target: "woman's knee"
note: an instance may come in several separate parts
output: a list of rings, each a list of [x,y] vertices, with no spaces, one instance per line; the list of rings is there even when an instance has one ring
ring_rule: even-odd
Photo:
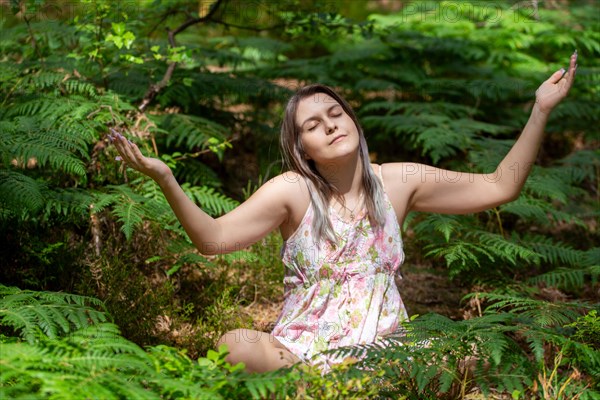
[[[256,346],[260,346],[260,332],[252,331],[245,329],[235,329],[224,334],[217,343],[217,348],[224,344],[226,345],[229,353],[225,360],[233,364],[241,362],[247,362],[249,357],[256,356]]]
[[[288,350],[274,337],[267,333],[259,331],[247,329],[238,329],[228,332],[221,337],[216,346],[227,345],[229,353],[225,360],[233,365],[242,362],[246,365],[246,369],[251,372],[263,372],[283,367],[290,366],[300,360]]]
[[[260,342],[261,336],[266,333],[247,329],[233,329],[235,330],[229,331],[222,336],[217,343],[217,347],[223,344],[226,344],[230,347],[240,345],[255,344]]]

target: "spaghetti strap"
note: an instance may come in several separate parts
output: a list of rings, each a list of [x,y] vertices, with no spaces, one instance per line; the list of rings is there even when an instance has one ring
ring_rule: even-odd
[[[382,184],[383,189],[385,190],[385,187],[382,174],[382,165],[378,165],[379,167],[379,174],[378,174]]]

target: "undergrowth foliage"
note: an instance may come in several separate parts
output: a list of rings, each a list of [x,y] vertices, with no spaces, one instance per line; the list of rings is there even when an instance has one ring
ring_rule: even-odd
[[[403,2],[403,8],[366,9],[366,3],[333,1],[301,2],[170,1],[126,2],[121,8],[106,0],[74,2],[59,16],[46,14],[60,1],[13,0],[0,4],[0,227],[4,241],[0,254],[0,302],[0,396],[11,398],[47,397],[158,398],[466,398],[469,394],[515,398],[590,399],[599,398],[598,296],[600,268],[598,188],[600,166],[598,105],[600,42],[597,5],[592,2],[492,2]],[[280,238],[273,234],[245,250],[220,257],[204,257],[193,247],[155,182],[119,165],[105,136],[109,126],[123,132],[147,154],[163,159],[172,169],[187,195],[214,217],[232,210],[264,182],[280,172],[276,133],[286,99],[301,84],[319,82],[336,87],[356,107],[374,162],[417,161],[455,171],[492,172],[525,124],[535,88],[577,48],[579,55],[578,77],[570,95],[552,114],[541,153],[518,200],[475,215],[410,214],[403,228],[408,264],[425,263],[477,292],[464,299],[470,319],[454,321],[437,313],[414,317],[399,337],[333,352],[348,361],[325,375],[308,366],[254,376],[224,362],[224,350],[210,350],[221,333],[235,327],[257,327],[248,311],[254,305],[281,300],[283,270],[279,256]],[[501,173],[515,176],[529,167],[516,165]]]
[[[3,335],[0,344],[2,359],[0,363],[0,395],[4,398],[29,398],[39,396],[52,398],[155,399],[165,398],[174,399],[262,398],[268,393],[286,393],[286,386],[282,383],[289,379],[283,374],[252,375],[243,372],[243,365],[231,366],[225,363],[223,348],[218,352],[210,350],[206,357],[196,361],[189,358],[184,351],[162,345],[144,349],[121,336],[119,328],[108,320],[112,320],[106,313],[85,305],[89,302],[96,305],[102,305],[98,300],[52,292],[31,292],[0,286],[0,329],[12,328],[17,337]],[[36,307],[35,313],[31,311],[34,299],[45,299],[45,307]],[[27,341],[16,340],[18,336],[29,338],[35,333],[36,339]],[[78,318],[81,313],[87,314],[90,318]]]
[[[480,294],[490,305],[480,317],[457,322],[436,313],[420,316],[405,324],[402,335],[386,338],[376,343],[337,349],[329,352],[334,356],[349,361],[333,367],[325,376],[316,369],[298,365],[292,368],[263,374],[246,374],[243,364],[232,366],[225,362],[226,349],[209,350],[206,356],[193,361],[184,351],[164,345],[150,346],[144,349],[123,337],[100,301],[92,298],[53,292],[26,291],[0,285],[0,347],[3,356],[0,362],[0,393],[7,398],[26,398],[36,395],[77,398],[100,397],[108,399],[131,398],[149,399],[158,398],[264,398],[272,395],[278,398],[364,398],[368,396],[411,399],[434,398],[462,398],[476,388],[486,393],[493,391],[512,393],[513,399],[532,394],[535,385],[541,385],[547,390],[560,390],[566,398],[594,399],[598,382],[561,377],[556,383],[548,381],[547,371],[560,368],[571,374],[583,372],[592,378],[600,373],[600,350],[596,341],[589,341],[600,322],[595,308],[586,317],[577,319],[576,309],[589,306],[571,303],[551,305],[514,294],[508,295]],[[577,328],[566,335],[562,330]],[[555,349],[559,358],[551,358]]]

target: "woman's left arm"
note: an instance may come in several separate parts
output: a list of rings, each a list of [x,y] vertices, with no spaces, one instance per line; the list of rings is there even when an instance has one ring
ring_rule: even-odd
[[[447,171],[420,164],[394,164],[396,168],[390,168],[395,180],[399,178],[413,190],[408,206],[408,210],[450,213],[467,213],[480,211],[517,199],[537,156],[550,111],[566,97],[573,83],[576,70],[577,52],[571,56],[567,73],[562,69],[556,72],[536,90],[536,101],[529,119],[517,141],[492,174],[476,174]]]

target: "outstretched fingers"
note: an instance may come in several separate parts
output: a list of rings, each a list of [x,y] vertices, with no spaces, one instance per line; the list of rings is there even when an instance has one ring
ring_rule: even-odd
[[[109,137],[120,155],[117,159],[119,159],[127,164],[132,167],[136,167],[139,163],[141,159],[141,153],[135,144],[122,135],[114,129],[110,128],[112,134]]]
[[[552,74],[548,80],[547,81],[553,84],[557,84],[566,74],[566,73],[563,67],[561,69]]]
[[[561,84],[561,82],[564,78],[564,82],[562,85],[566,84],[565,88],[568,90],[571,86],[574,80],[575,73],[577,66],[577,49],[572,55],[571,54],[569,65],[566,71],[562,68],[551,75],[548,81],[554,84]]]
[[[550,76],[536,91],[536,102],[539,106],[541,112],[548,113],[561,101],[566,97],[573,84],[577,67],[577,50],[571,56],[567,71],[563,68]]]
[[[574,81],[575,76],[577,67],[577,56],[578,58],[577,50],[575,50],[575,52],[571,55],[570,60],[570,64],[567,72],[564,77],[566,81],[567,85],[566,88],[568,91],[572,85]]]

